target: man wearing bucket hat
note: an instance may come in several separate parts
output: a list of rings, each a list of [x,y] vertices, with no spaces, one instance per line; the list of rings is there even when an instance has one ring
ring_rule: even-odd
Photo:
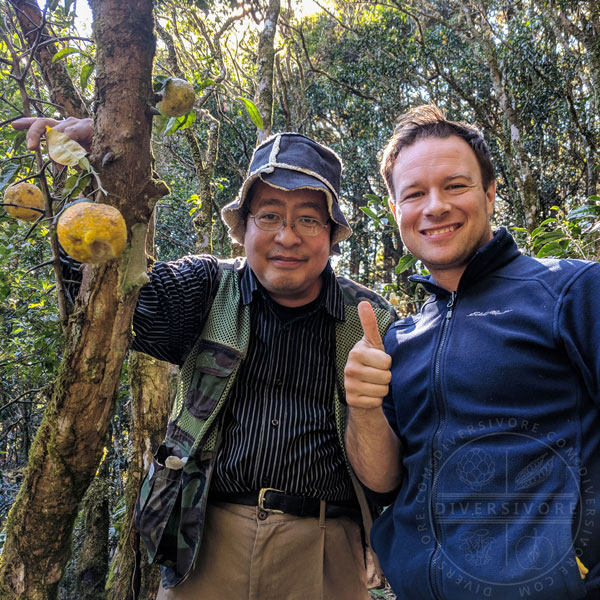
[[[162,579],[159,600],[213,598],[366,600],[368,579],[373,573],[373,558],[366,544],[372,512],[350,471],[343,446],[345,415],[343,371],[349,350],[363,335],[356,306],[364,299],[372,304],[382,333],[396,316],[390,306],[376,294],[333,272],[328,258],[352,232],[338,204],[342,163],[334,151],[296,132],[274,135],[256,149],[237,199],[223,208],[222,215],[232,239],[244,245],[247,258],[230,262],[207,256],[189,256],[175,262],[155,262],[150,273],[151,282],[142,289],[134,318],[134,348],[181,366],[179,387],[165,439],[156,453],[138,499],[137,524],[153,561],[161,565]],[[39,143],[39,134],[32,133],[29,148]]]

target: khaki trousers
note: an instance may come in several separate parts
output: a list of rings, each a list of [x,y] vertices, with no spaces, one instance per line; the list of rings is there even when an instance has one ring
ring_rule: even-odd
[[[325,519],[322,512],[321,518],[300,517],[264,511],[256,507],[217,502],[208,505],[201,547],[195,567],[185,582],[166,591],[161,587],[156,600],[368,600],[360,527],[347,517]]]

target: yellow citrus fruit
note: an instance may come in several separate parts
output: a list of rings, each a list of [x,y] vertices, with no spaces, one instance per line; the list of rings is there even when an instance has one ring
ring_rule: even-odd
[[[58,219],[57,228],[58,239],[65,252],[79,262],[98,264],[120,256],[126,244],[127,238],[127,229],[125,221],[119,210],[112,206],[90,202],[78,202],[65,209]]]
[[[157,105],[158,109],[164,114],[170,117],[180,117],[190,112],[193,107],[195,97],[194,88],[188,81],[178,78],[169,78],[163,91],[163,98]]]
[[[29,208],[33,208],[44,209],[44,199],[41,190],[35,185],[26,182],[22,182],[8,187],[4,195],[4,203],[16,204],[20,206],[5,206],[5,210],[13,217],[22,220],[32,222],[36,221],[43,213]]]

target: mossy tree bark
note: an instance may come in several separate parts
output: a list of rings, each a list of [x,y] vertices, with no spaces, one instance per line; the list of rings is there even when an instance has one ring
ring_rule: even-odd
[[[126,509],[117,550],[113,559],[107,584],[106,600],[154,600],[161,579],[158,565],[148,565],[147,555],[134,524],[136,501],[143,477],[150,465],[154,454],[164,435],[171,406],[175,397],[177,368],[173,365],[138,352],[131,351],[128,362],[131,399],[131,459],[128,467],[125,500]],[[154,255],[154,227],[149,227],[147,239],[147,251]]]
[[[81,500],[99,465],[111,416],[122,364],[130,341],[131,321],[139,287],[147,280],[145,260],[145,238],[146,226],[155,202],[167,189],[152,179],[150,145],[152,105],[154,100],[151,83],[155,45],[152,0],[91,0],[97,49],[96,98],[98,102],[91,159],[109,195],[98,200],[120,208],[129,227],[129,243],[121,258],[94,268],[86,267],[78,301],[68,324],[63,358],[43,420],[32,447],[22,486],[7,520],[6,539],[0,563],[0,599],[46,600],[55,598],[58,584],[70,553],[72,527]]]
[[[105,583],[108,570],[109,551],[108,546],[108,535],[110,523],[110,509],[109,505],[110,485],[108,469],[109,459],[105,457],[83,500],[82,510],[84,514],[84,525],[85,537],[77,560],[76,583],[76,591],[78,600],[102,600],[104,596]]]
[[[113,559],[107,589],[107,600],[152,600],[156,597],[160,576],[157,565],[148,565],[146,551],[134,526],[135,505],[142,479],[152,460],[153,454],[164,435],[171,403],[174,396],[170,389],[171,373],[176,369],[167,363],[138,352],[131,352],[129,359],[133,443],[125,493],[126,515],[122,528],[117,551]]]

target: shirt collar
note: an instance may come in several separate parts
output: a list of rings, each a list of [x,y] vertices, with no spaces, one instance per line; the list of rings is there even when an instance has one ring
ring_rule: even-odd
[[[337,278],[329,262],[328,262],[323,272],[323,288],[320,295],[321,300],[320,305],[324,307],[328,314],[338,320],[343,321],[345,317],[343,298],[343,293],[337,281]],[[255,292],[260,292],[264,290],[252,270],[246,263],[240,282],[241,298],[243,305],[247,305],[252,302]]]

